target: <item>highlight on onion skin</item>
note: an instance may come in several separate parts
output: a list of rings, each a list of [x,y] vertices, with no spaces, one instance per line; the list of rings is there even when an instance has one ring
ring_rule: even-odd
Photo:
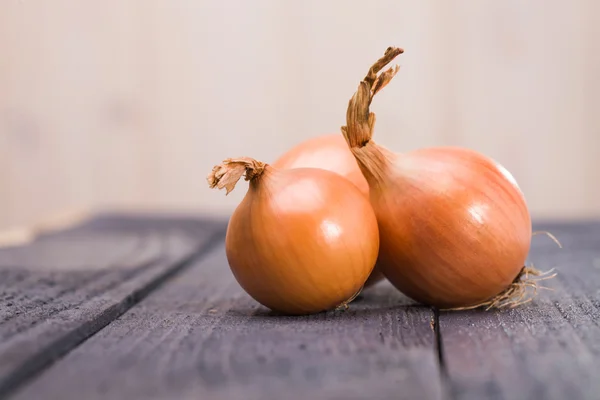
[[[306,140],[298,144],[279,157],[275,162],[271,164],[274,168],[283,169],[306,168],[319,168],[334,172],[344,177],[357,186],[368,198],[369,194],[369,186],[359,167],[344,138],[338,134],[331,134],[317,137]],[[364,288],[371,287],[385,278],[376,265],[366,282]]]
[[[250,184],[247,193],[230,218],[226,236],[226,255],[233,274],[240,285],[251,297],[271,310],[292,315],[311,314],[344,306],[358,294],[372,271],[376,261],[379,247],[378,227],[374,213],[369,201],[359,189],[340,175],[323,169],[305,168],[282,170],[246,157],[229,159],[214,167],[207,180],[211,188],[226,189],[228,194],[243,175]]]
[[[443,309],[455,308],[496,307],[515,306],[525,301],[525,287],[536,286],[532,276],[540,275],[536,269],[524,267],[531,243],[532,232],[530,215],[525,199],[514,178],[504,167],[488,157],[470,149],[454,147],[437,147],[396,154],[372,141],[375,116],[369,109],[373,96],[390,82],[398,70],[398,66],[392,67],[378,75],[385,65],[402,53],[402,49],[390,47],[382,58],[373,65],[348,104],[346,127],[342,127],[342,132],[370,187],[370,199],[377,217],[380,235],[380,248],[378,267],[397,289],[418,302]]]
[[[328,170],[336,173],[346,178],[354,184],[367,196],[369,192],[369,186],[359,167],[344,138],[338,134],[330,134],[311,138],[298,144],[279,157],[276,161],[271,164],[275,168],[282,169],[305,168],[318,168]]]

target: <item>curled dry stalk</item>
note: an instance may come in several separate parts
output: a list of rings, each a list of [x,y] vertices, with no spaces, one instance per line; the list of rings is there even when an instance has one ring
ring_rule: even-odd
[[[389,47],[381,58],[376,61],[370,68],[367,74],[359,84],[357,89],[349,101],[346,116],[346,125],[341,127],[342,133],[363,174],[370,185],[378,185],[383,179],[385,167],[392,156],[390,151],[382,147],[377,146],[372,139],[376,118],[374,113],[370,111],[370,106],[375,95],[379,92],[392,80],[399,70],[399,66],[395,65],[382,72],[379,72],[400,54],[404,53],[403,49],[395,47]]]
[[[491,299],[471,306],[445,309],[441,311],[450,311],[469,310],[482,308],[487,311],[493,309],[514,308],[532,301],[536,296],[539,290],[552,290],[551,288],[540,285],[539,282],[551,279],[557,276],[553,269],[543,272],[531,265],[522,268],[517,276],[507,288],[499,294]],[[532,233],[532,237],[538,234],[544,234],[556,243],[561,248],[563,247],[556,237],[549,232],[543,231],[537,231]]]
[[[210,174],[208,175],[207,180],[210,188],[226,189],[226,195],[230,193],[234,188],[236,184],[243,175],[245,175],[245,180],[250,181],[258,177],[263,174],[266,164],[248,157],[241,157],[237,158],[229,158],[223,161],[221,164],[214,166]]]
[[[399,70],[399,66],[396,65],[379,74],[380,71],[396,57],[404,52],[402,48],[388,47],[383,56],[372,65],[364,79],[359,83],[359,87],[350,100],[346,115],[347,125],[340,128],[351,149],[364,147],[371,140],[375,123],[375,114],[370,112],[369,108],[375,95],[389,83]]]
[[[375,115],[368,110],[376,94],[388,84],[400,69],[400,67],[396,65],[379,74],[380,71],[396,57],[405,51],[397,47],[388,47],[383,56],[372,65],[364,79],[359,84],[358,88],[348,103],[348,109],[346,112],[346,126],[342,126],[342,132],[351,149],[365,146],[372,138],[375,125]]]

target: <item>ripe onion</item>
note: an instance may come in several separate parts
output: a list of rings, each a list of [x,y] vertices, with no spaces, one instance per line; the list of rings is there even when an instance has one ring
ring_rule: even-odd
[[[380,70],[404,50],[390,47],[382,58],[373,65],[349,102],[343,134],[370,187],[370,200],[376,214],[380,233],[380,249],[378,265],[383,273],[397,289],[418,302],[441,308],[503,307],[519,304],[524,298],[526,286],[532,286],[531,275],[539,274],[537,270],[524,266],[530,247],[532,232],[530,215],[524,196],[512,175],[497,162],[473,150],[455,147],[435,147],[404,153],[394,153],[374,143],[372,137],[376,116],[368,110],[374,95],[388,83],[398,71],[398,66],[392,67],[378,75]]]
[[[288,314],[308,314],[328,310],[348,303],[361,289],[372,270],[377,258],[379,243],[377,222],[369,201],[359,189],[340,175],[323,169],[307,168],[281,170],[250,158],[226,159],[222,164],[214,167],[208,178],[210,188],[225,188],[229,194],[243,174],[249,183],[249,189],[229,221],[226,237],[226,254],[231,269],[236,279],[245,291],[258,302],[272,310]]]
[[[328,170],[343,176],[357,186],[364,194],[368,196],[369,190],[368,184],[346,142],[339,134],[330,134],[309,139],[300,143],[282,155],[271,165],[276,168],[282,169],[303,168],[318,168]]]
[[[305,168],[318,168],[328,170],[336,173],[344,177],[354,184],[368,197],[369,193],[369,186],[360,169],[344,138],[337,134],[332,134],[312,138],[298,144],[278,158],[275,162],[271,164],[274,168],[282,169]],[[376,266],[363,287],[367,288],[384,279],[383,275]]]

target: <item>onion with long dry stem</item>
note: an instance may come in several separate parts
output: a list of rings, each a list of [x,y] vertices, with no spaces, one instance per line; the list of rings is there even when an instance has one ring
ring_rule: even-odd
[[[380,233],[380,249],[378,265],[385,276],[402,292],[418,302],[441,308],[461,308],[514,306],[524,301],[526,286],[536,286],[532,277],[540,273],[532,267],[524,267],[530,246],[532,234],[531,218],[524,196],[512,175],[497,162],[473,150],[455,147],[435,147],[404,153],[394,153],[375,143],[372,139],[376,116],[368,110],[375,94],[390,82],[398,70],[396,66],[378,74],[389,62],[402,53],[402,49],[389,47],[382,58],[373,65],[349,102],[343,134],[370,187],[370,200],[376,214]]]
[[[360,169],[353,155],[350,151],[344,138],[337,134],[325,135],[306,140],[298,144],[279,157],[275,162],[271,164],[274,168],[283,169],[306,168],[319,168],[334,172],[344,177],[354,184],[368,197],[369,193],[369,186]],[[363,287],[367,288],[384,279],[383,275],[379,270],[376,265]]]
[[[352,183],[338,174],[323,169],[305,168],[282,170],[252,159],[244,157],[225,160],[222,164],[214,167],[208,178],[209,186],[231,191],[242,176],[249,182],[249,189],[229,221],[226,237],[226,254],[231,269],[236,279],[245,291],[258,302],[273,310],[288,314],[310,314],[345,305],[358,294],[372,271],[377,258],[379,244],[378,229],[375,215],[367,197]]]

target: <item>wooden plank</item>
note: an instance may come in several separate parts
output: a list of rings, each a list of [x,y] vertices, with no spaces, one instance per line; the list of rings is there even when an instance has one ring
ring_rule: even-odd
[[[253,301],[238,287],[227,265],[223,245],[211,254],[159,289],[72,352],[16,395],[15,399],[79,399],[84,393],[86,399],[226,399],[233,400],[306,399],[440,399],[442,393],[432,324],[432,314],[428,308],[413,305],[390,286],[383,284],[367,292],[347,310],[300,317],[274,315]]]
[[[105,215],[63,232],[43,235],[28,246],[0,249],[0,397],[14,390],[33,375],[63,355],[123,313],[159,283],[183,267],[189,259],[207,249],[224,230],[224,224],[200,220],[174,220],[167,218],[147,218]]]
[[[543,237],[535,236],[530,260],[541,269],[556,268],[559,274],[554,280],[545,282],[553,291],[542,291],[534,302],[513,310],[492,312],[464,312],[444,313],[439,317],[445,364],[453,399],[553,399],[562,400],[597,399],[600,392],[600,325],[600,223],[579,224],[555,224],[539,227],[555,234],[563,245],[563,250]]]

